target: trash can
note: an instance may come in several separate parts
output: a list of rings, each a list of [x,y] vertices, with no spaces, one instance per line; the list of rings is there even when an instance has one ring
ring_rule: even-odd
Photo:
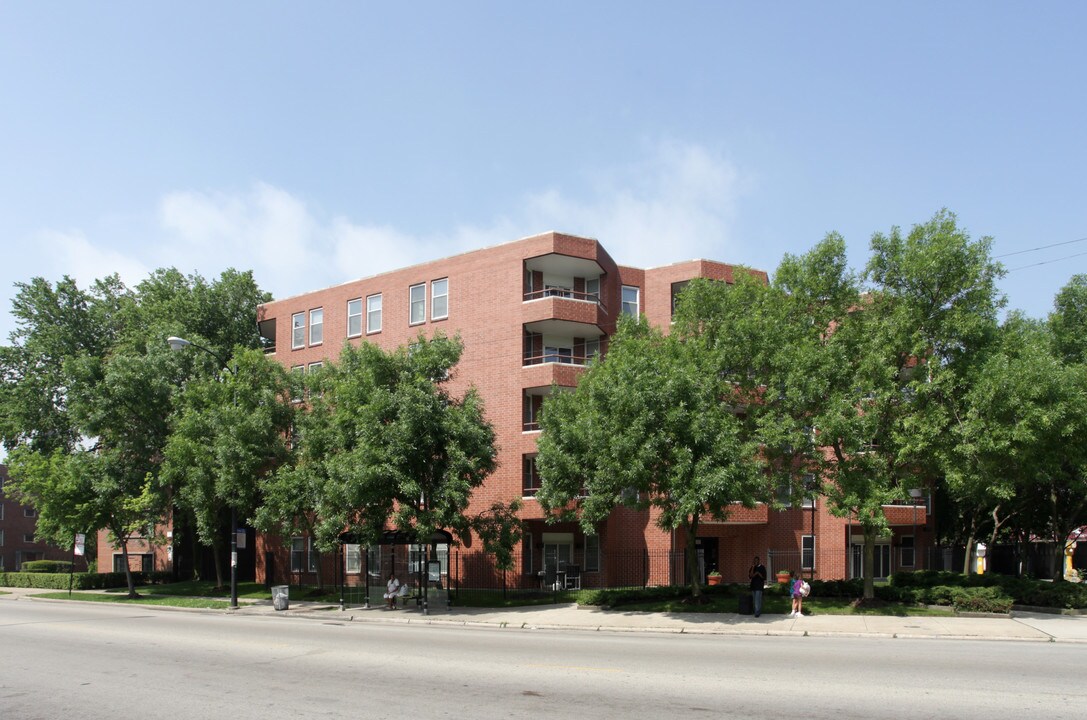
[[[738,613],[742,615],[753,615],[753,597],[749,594],[741,594],[738,598]]]
[[[271,587],[272,591],[273,606],[276,611],[287,610],[289,607],[289,586],[283,585],[280,585]]]

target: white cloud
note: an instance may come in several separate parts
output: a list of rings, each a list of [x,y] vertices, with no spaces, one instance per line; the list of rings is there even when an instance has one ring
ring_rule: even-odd
[[[37,234],[35,242],[43,258],[49,258],[49,265],[57,270],[55,275],[45,275],[46,279],[57,280],[65,274],[75,278],[81,287],[89,287],[95,280],[117,273],[128,286],[138,282],[148,274],[149,268],[136,257],[131,254],[93,243],[80,231],[66,232],[45,230]]]
[[[112,238],[89,238],[81,232],[42,231],[37,239],[32,270],[16,280],[39,274],[54,280],[67,272],[84,284],[117,271],[129,286],[140,281],[152,267],[174,266],[212,278],[228,267],[253,270],[258,284],[279,298],[550,230],[598,238],[620,264],[647,267],[700,257],[727,259],[733,252],[730,228],[743,183],[739,173],[723,155],[698,144],[666,141],[645,146],[642,158],[620,167],[599,169],[585,176],[589,188],[584,197],[572,197],[567,189],[556,187],[528,191],[520,202],[477,224],[460,225],[438,235],[418,236],[394,226],[359,223],[346,216],[323,218],[302,198],[263,182],[243,192],[175,191],[161,197],[151,229],[128,230],[131,235],[146,231],[148,236],[123,248]]]

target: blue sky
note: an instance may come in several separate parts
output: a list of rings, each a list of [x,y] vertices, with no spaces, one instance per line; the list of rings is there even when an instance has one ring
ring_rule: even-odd
[[[835,3],[513,3],[191,2],[7,2],[0,10],[0,339],[15,327],[9,313],[14,282],[73,274],[83,285],[114,271],[132,285],[153,268],[170,265],[211,278],[227,267],[252,268],[261,286],[280,297],[553,229],[598,238],[620,263],[648,267],[701,256],[773,271],[785,252],[802,253],[833,229],[845,235],[854,267],[864,266],[872,233],[925,221],[946,206],[975,237],[992,236],[996,255],[1011,269],[1001,286],[1011,306],[1041,318],[1072,274],[1087,272],[1085,33],[1087,4],[1079,2]]]

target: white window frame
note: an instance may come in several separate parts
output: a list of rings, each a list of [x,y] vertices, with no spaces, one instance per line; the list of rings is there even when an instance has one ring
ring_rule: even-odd
[[[590,298],[598,303],[600,299],[600,277],[594,278],[587,278],[585,282],[585,294],[587,299]]]
[[[0,546],[1,548],[4,544],[4,529],[0,528]]]
[[[323,308],[314,308],[309,311],[309,346],[321,345],[323,342]]]
[[[382,328],[383,302],[381,293],[377,293],[366,297],[366,332],[369,334],[381,332]]]
[[[347,301],[347,337],[351,338],[362,336],[362,298],[358,298]]]
[[[308,561],[309,549],[308,537],[294,536],[290,540],[290,570],[291,574],[307,572],[303,568],[309,565]],[[302,559],[297,566],[295,562],[297,552],[302,552]],[[296,549],[296,542],[302,545],[301,549]]]
[[[357,544],[344,544],[344,570],[345,574],[361,574],[362,570],[362,560],[361,545]]]
[[[426,283],[420,283],[409,287],[409,325],[419,325],[426,321]],[[414,297],[418,290],[418,298]],[[419,312],[416,312],[417,305]]]
[[[801,570],[814,570],[816,552],[816,536],[812,535],[801,535]],[[811,546],[810,553],[810,558],[806,556],[809,551],[805,547],[809,541]]]
[[[431,281],[431,320],[439,320],[448,318],[449,314],[449,283],[448,278],[442,278]],[[440,315],[438,309],[440,300],[445,311]],[[442,291],[439,293],[439,285]]]
[[[621,313],[636,318],[640,317],[640,288],[636,286],[629,286],[623,285],[621,289]],[[628,291],[631,291],[635,294],[633,300],[627,300]]]
[[[2,502],[0,502],[0,521],[4,520],[4,514],[5,504]]]
[[[305,331],[305,318],[306,316],[304,312],[300,312],[292,314],[292,349],[297,349],[305,347],[306,332]]]
[[[37,511],[32,507],[24,506],[23,511],[23,516],[26,518],[33,518],[37,517]]]

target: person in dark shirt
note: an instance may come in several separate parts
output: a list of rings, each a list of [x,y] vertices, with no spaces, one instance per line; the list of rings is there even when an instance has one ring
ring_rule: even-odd
[[[750,587],[752,595],[754,617],[758,618],[761,614],[762,609],[763,593],[766,576],[766,568],[760,563],[760,558],[756,556],[749,571]]]

